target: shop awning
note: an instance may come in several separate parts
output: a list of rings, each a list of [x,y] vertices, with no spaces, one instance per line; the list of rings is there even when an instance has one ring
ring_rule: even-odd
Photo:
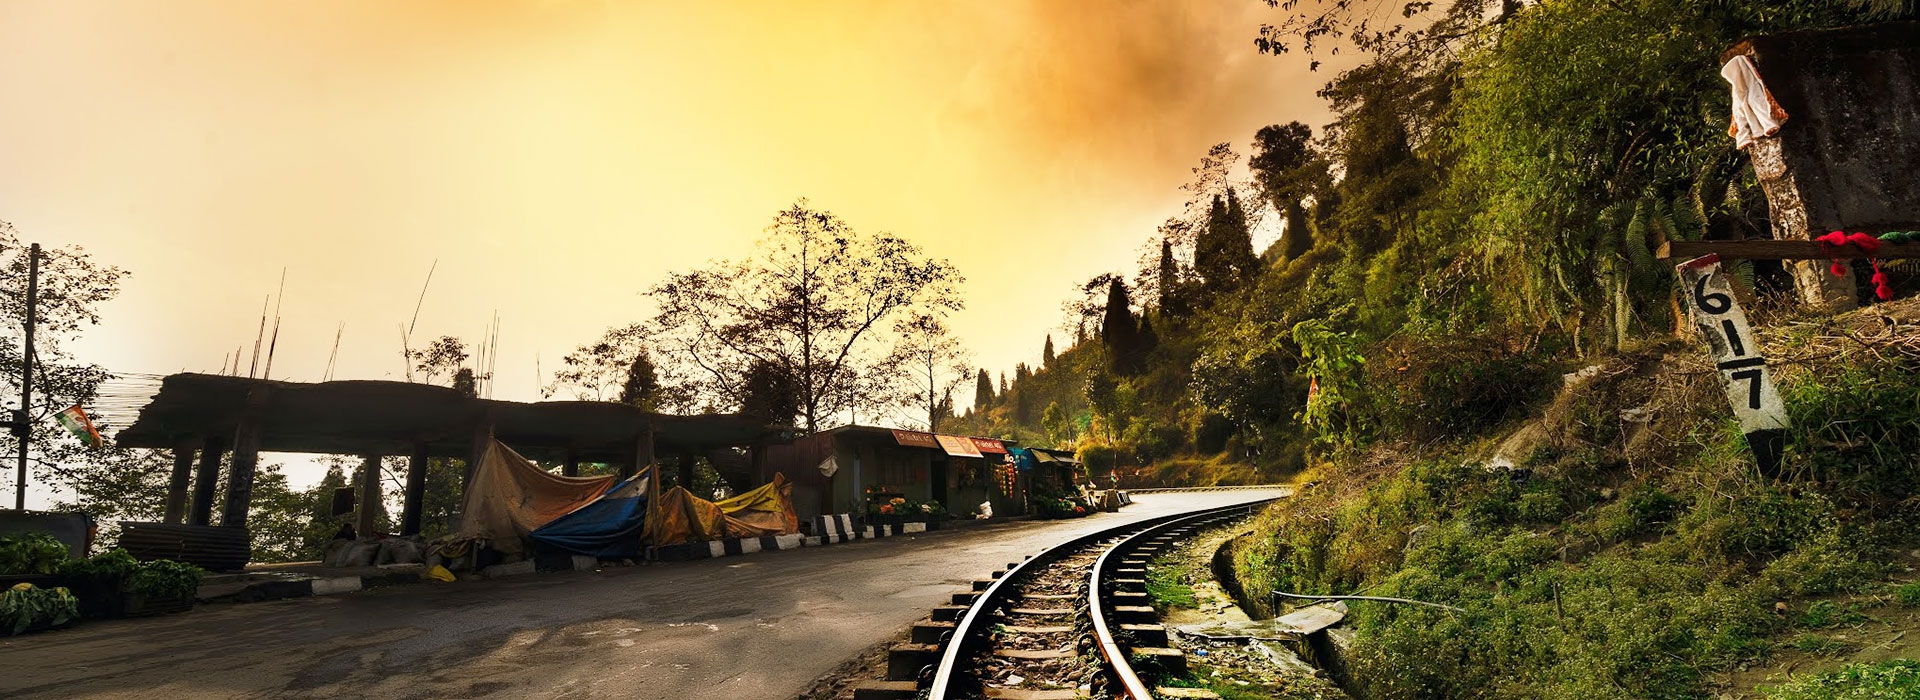
[[[986,438],[971,438],[976,449],[983,454],[1008,454],[1008,451],[1001,440]]]
[[[943,451],[950,456],[980,458],[983,456],[975,444],[974,440],[970,438],[946,435],[935,435],[938,443]]]
[[[902,446],[917,447],[932,449],[941,449],[941,445],[935,440],[935,436],[931,434],[912,431],[899,430],[895,429],[891,431],[897,443]]]

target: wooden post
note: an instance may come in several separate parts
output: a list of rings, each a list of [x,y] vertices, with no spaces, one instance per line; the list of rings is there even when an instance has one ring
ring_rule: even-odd
[[[681,452],[676,456],[677,464],[677,485],[690,491],[692,490],[695,467],[695,456],[689,452]],[[703,497],[711,497],[711,493]]]
[[[409,460],[405,491],[403,497],[403,510],[401,526],[401,536],[409,536],[420,534],[422,530],[422,523],[425,481],[430,459],[427,442],[416,442]]]
[[[462,502],[476,475],[478,468],[493,440],[491,420],[483,420],[476,425],[472,434],[467,457],[462,489]]]
[[[377,516],[381,506],[381,457],[377,455],[364,455],[358,487],[358,510],[356,516],[355,529],[360,538],[371,538],[378,530]]]
[[[163,522],[169,524],[180,524],[187,515],[188,497],[198,440],[190,437],[177,440],[174,450],[174,462],[170,476],[168,493],[164,509]]]
[[[643,541],[651,547],[658,525],[658,517],[662,514],[659,507],[661,491],[659,470],[654,464],[654,428],[649,418],[639,432],[635,444],[634,456],[631,461],[645,465],[648,470],[647,484],[648,494],[648,504]],[[648,555],[651,559],[651,548]]]
[[[756,443],[748,447],[749,455],[750,472],[754,487],[768,483],[771,477],[767,473],[767,465],[766,461],[767,451],[764,445]]]
[[[263,382],[251,391],[236,429],[230,470],[228,475],[226,499],[222,514],[221,525],[225,527],[245,527],[250,508],[251,492],[258,463],[258,455],[261,444],[261,425],[270,388]]]
[[[188,524],[202,526],[210,526],[213,502],[217,488],[221,460],[226,448],[226,440],[217,436],[209,436],[204,439],[199,456],[191,506],[188,516]]]
[[[562,468],[562,475],[568,477],[575,477],[579,476],[579,458],[577,452],[571,446],[566,451],[564,464]]]

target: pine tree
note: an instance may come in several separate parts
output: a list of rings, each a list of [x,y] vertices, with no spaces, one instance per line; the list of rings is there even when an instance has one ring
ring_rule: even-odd
[[[989,373],[982,367],[978,372],[976,380],[976,393],[973,408],[983,413],[993,404],[994,396],[994,389]]]
[[[1159,340],[1151,324],[1150,318],[1143,314],[1139,321],[1139,329],[1137,335],[1135,352],[1143,361],[1146,354],[1158,346]]]
[[[1047,334],[1043,351],[1043,360],[1042,367],[1047,367],[1053,364],[1056,356],[1053,342],[1050,333]]]
[[[1004,398],[1010,390],[1010,388],[1005,371],[1003,369],[999,374],[999,396]]]
[[[1187,312],[1182,301],[1181,282],[1178,265],[1173,256],[1171,242],[1163,238],[1158,268],[1158,296],[1157,305],[1161,313],[1176,316],[1183,316]]]
[[[1251,279],[1258,270],[1259,262],[1252,245],[1250,225],[1247,215],[1233,189],[1229,187],[1227,193],[1227,200],[1225,236],[1222,240],[1223,249],[1234,270],[1234,285]]]
[[[642,348],[637,354],[630,367],[619,398],[620,403],[649,409],[653,408],[654,399],[658,389],[658,379],[656,370],[646,350]]]
[[[1139,329],[1131,310],[1127,290],[1119,279],[1110,282],[1108,298],[1101,329],[1101,337],[1107,347],[1110,366],[1115,374],[1131,374],[1137,366]]]

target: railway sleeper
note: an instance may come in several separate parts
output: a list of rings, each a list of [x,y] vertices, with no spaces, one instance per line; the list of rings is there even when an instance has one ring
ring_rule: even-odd
[[[939,663],[940,647],[934,644],[910,643],[896,644],[889,650],[886,681],[916,681],[921,678],[924,669]]]
[[[914,681],[879,681],[870,680],[857,683],[854,687],[853,700],[912,700],[920,695],[918,683]]]
[[[911,631],[910,642],[922,644],[944,645],[949,639],[957,627],[957,622],[929,620],[914,623]]]

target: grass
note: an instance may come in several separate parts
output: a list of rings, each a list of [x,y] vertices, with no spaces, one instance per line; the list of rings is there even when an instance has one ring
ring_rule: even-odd
[[[1198,607],[1198,602],[1191,584],[1188,572],[1183,564],[1184,557],[1159,557],[1148,569],[1146,577],[1146,591],[1156,607],[1162,610]]]
[[[1904,660],[1854,664],[1836,671],[1774,687],[1766,690],[1769,700],[1910,700],[1920,697],[1920,661]]]
[[[1869,622],[1858,606],[1819,598],[1882,590],[1896,548],[1912,548],[1920,531],[1920,483],[1905,456],[1920,453],[1920,367],[1908,360],[1877,361],[1856,354],[1845,367],[1810,366],[1779,378],[1793,425],[1782,479],[1760,477],[1709,373],[1682,373],[1656,361],[1609,384],[1596,379],[1557,403],[1564,424],[1544,424],[1557,437],[1520,470],[1486,469],[1473,461],[1469,441],[1424,448],[1401,446],[1335,456],[1309,476],[1320,483],[1262,513],[1255,535],[1236,543],[1231,553],[1243,587],[1309,593],[1368,592],[1466,607],[1461,615],[1405,606],[1356,606],[1350,619],[1359,633],[1350,663],[1366,697],[1393,698],[1684,698],[1708,696],[1713,674],[1739,665],[1763,664],[1776,646],[1825,655],[1847,654],[1853,646],[1820,632]],[[1774,697],[1786,699],[1920,698],[1912,668],[1867,665]],[[1644,405],[1657,407],[1659,439],[1629,438],[1617,416],[1621,410]],[[1920,606],[1920,583],[1892,589],[1901,605]],[[1779,601],[1798,612],[1775,614]]]
[[[1896,602],[1908,607],[1920,607],[1920,582],[1915,582],[1902,585],[1893,589],[1893,596]]]

